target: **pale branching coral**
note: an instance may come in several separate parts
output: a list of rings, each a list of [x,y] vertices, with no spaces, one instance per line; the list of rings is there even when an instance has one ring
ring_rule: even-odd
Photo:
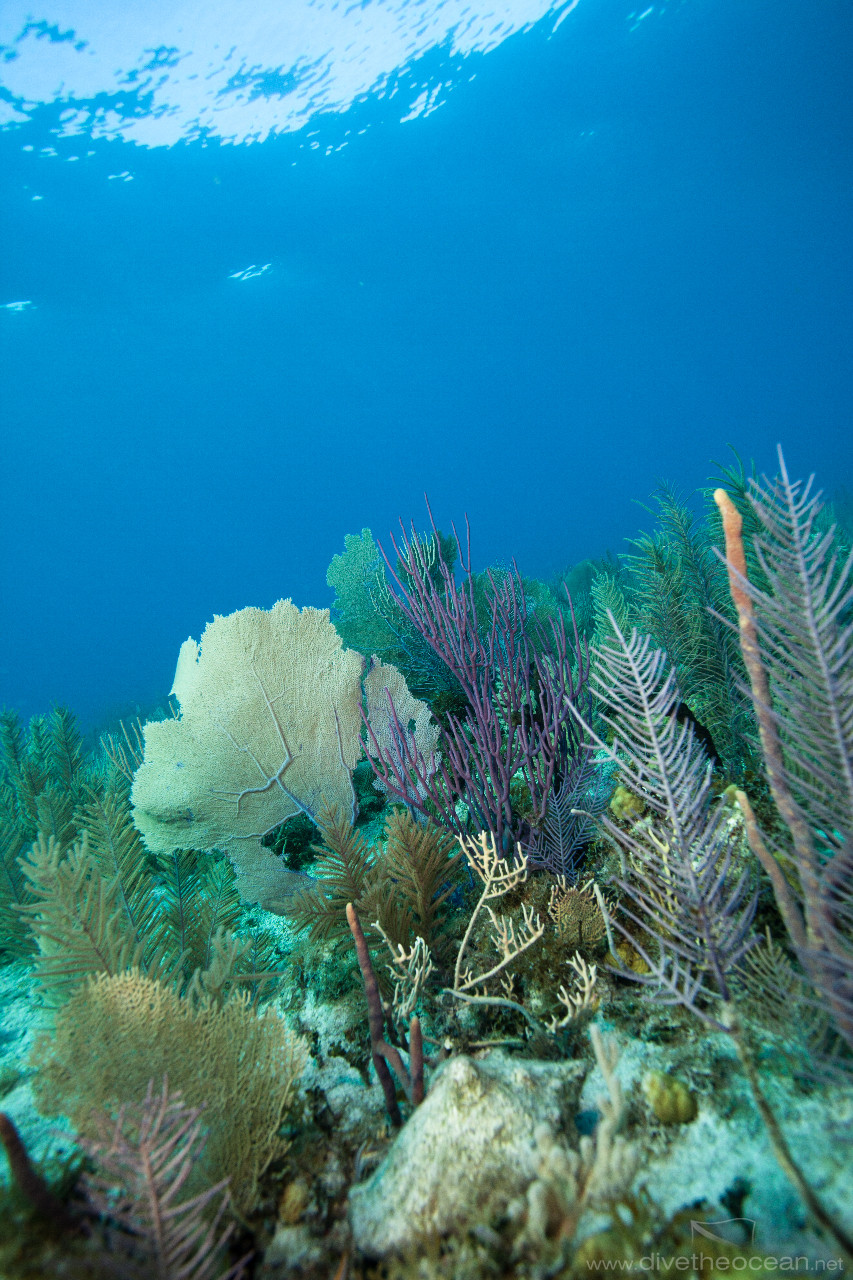
[[[414,945],[407,950],[400,944],[395,944],[384,931],[379,921],[374,921],[373,926],[382,936],[390,952],[392,964],[386,967],[390,975],[393,986],[390,1016],[395,1023],[403,1023],[412,1016],[420,998],[425,984],[434,968],[428,947],[421,936],[416,937]]]
[[[552,1018],[549,1024],[549,1030],[553,1033],[567,1027],[585,1011],[595,1007],[599,1001],[595,989],[597,978],[597,965],[588,963],[577,951],[568,961],[576,976],[571,991],[562,983],[556,997],[566,1012],[561,1016]]]
[[[483,831],[478,837],[459,836],[459,842],[471,869],[484,884],[481,896],[472,913],[457,955],[452,992],[457,999],[481,1002],[506,1003],[498,998],[488,997],[486,993],[488,983],[506,972],[515,959],[542,937],[544,926],[536,913],[523,906],[521,923],[517,927],[510,917],[497,915],[486,903],[504,896],[527,879],[527,858],[517,844],[515,862],[508,862],[498,853],[495,835]],[[492,923],[492,940],[499,958],[475,974],[467,962],[467,949],[480,914],[484,906]]]
[[[568,1148],[545,1126],[539,1126],[534,1134],[540,1156],[538,1173],[528,1186],[525,1198],[510,1205],[509,1217],[523,1220],[523,1227],[515,1241],[514,1252],[517,1257],[530,1252],[539,1257],[550,1248],[556,1255],[562,1242],[574,1239],[584,1211],[607,1209],[629,1191],[639,1166],[639,1153],[635,1145],[619,1132],[625,1116],[625,1104],[621,1085],[615,1072],[619,1054],[613,1041],[605,1041],[594,1023],[590,1033],[596,1060],[604,1078],[608,1094],[598,1105],[601,1116],[594,1135],[581,1137],[578,1151]]]

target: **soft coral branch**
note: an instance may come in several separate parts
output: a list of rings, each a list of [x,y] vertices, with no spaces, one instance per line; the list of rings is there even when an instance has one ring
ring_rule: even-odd
[[[462,574],[459,582],[442,553],[441,542],[430,510],[431,539],[403,532],[401,542],[391,539],[401,567],[400,573],[382,550],[395,585],[394,598],[400,612],[453,674],[468,704],[464,717],[448,714],[437,754],[425,759],[388,701],[395,751],[383,750],[366,720],[372,766],[387,788],[421,813],[435,815],[445,828],[460,836],[470,829],[493,831],[500,850],[508,855],[517,839],[525,846],[544,819],[557,782],[586,762],[581,730],[570,712],[587,694],[589,658],[572,613],[573,636],[570,641],[562,615],[545,627],[531,620],[523,581],[516,565],[499,581],[489,572],[488,616],[480,616],[470,558],[470,531],[464,555],[457,535]],[[512,807],[512,782],[521,774],[529,790],[533,812],[521,819]],[[467,806],[467,820],[456,811],[459,799]]]

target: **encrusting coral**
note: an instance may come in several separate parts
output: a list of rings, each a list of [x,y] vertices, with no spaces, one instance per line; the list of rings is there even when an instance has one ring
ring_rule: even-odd
[[[679,1124],[688,1123],[696,1118],[698,1111],[695,1097],[684,1083],[673,1077],[661,1072],[653,1072],[648,1075],[643,1083],[644,1089],[652,1110],[658,1120],[665,1124]]]

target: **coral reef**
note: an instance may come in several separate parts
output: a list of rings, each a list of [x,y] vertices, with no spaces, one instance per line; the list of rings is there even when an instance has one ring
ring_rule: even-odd
[[[853,1119],[853,564],[848,533],[833,527],[812,488],[790,481],[781,454],[777,476],[761,480],[732,465],[702,520],[667,486],[654,496],[655,525],[622,560],[585,561],[567,574],[568,598],[504,565],[475,574],[469,545],[432,530],[404,536],[390,559],[365,529],[330,566],[336,616],[284,602],[219,618],[180,651],[173,708],[86,751],[69,711],[57,710],[24,726],[9,711],[0,716],[0,1141],[0,1177],[0,1271],[12,1280],[36,1275],[343,1280],[583,1277],[595,1269],[782,1270],[782,1257],[838,1272],[853,1262],[849,1135]]]

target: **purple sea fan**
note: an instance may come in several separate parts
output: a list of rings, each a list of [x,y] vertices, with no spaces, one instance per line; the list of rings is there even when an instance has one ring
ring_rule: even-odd
[[[388,700],[394,748],[383,747],[366,718],[370,757],[376,773],[387,789],[419,812],[437,819],[448,831],[488,830],[495,834],[499,848],[508,854],[518,840],[526,850],[536,829],[543,824],[554,789],[585,760],[583,721],[574,719],[573,708],[588,700],[589,656],[576,627],[570,644],[562,616],[545,626],[532,619],[517,566],[500,578],[488,573],[487,617],[480,617],[470,556],[470,530],[465,556],[454,528],[462,571],[459,582],[442,554],[441,541],[430,511],[432,536],[421,537],[413,530],[393,545],[403,569],[399,574],[385,556],[394,584],[394,597],[402,614],[454,676],[468,704],[464,715],[448,714],[436,752],[424,754],[404,725],[389,694]],[[521,776],[529,790],[531,811],[522,817],[513,808],[511,786]]]

